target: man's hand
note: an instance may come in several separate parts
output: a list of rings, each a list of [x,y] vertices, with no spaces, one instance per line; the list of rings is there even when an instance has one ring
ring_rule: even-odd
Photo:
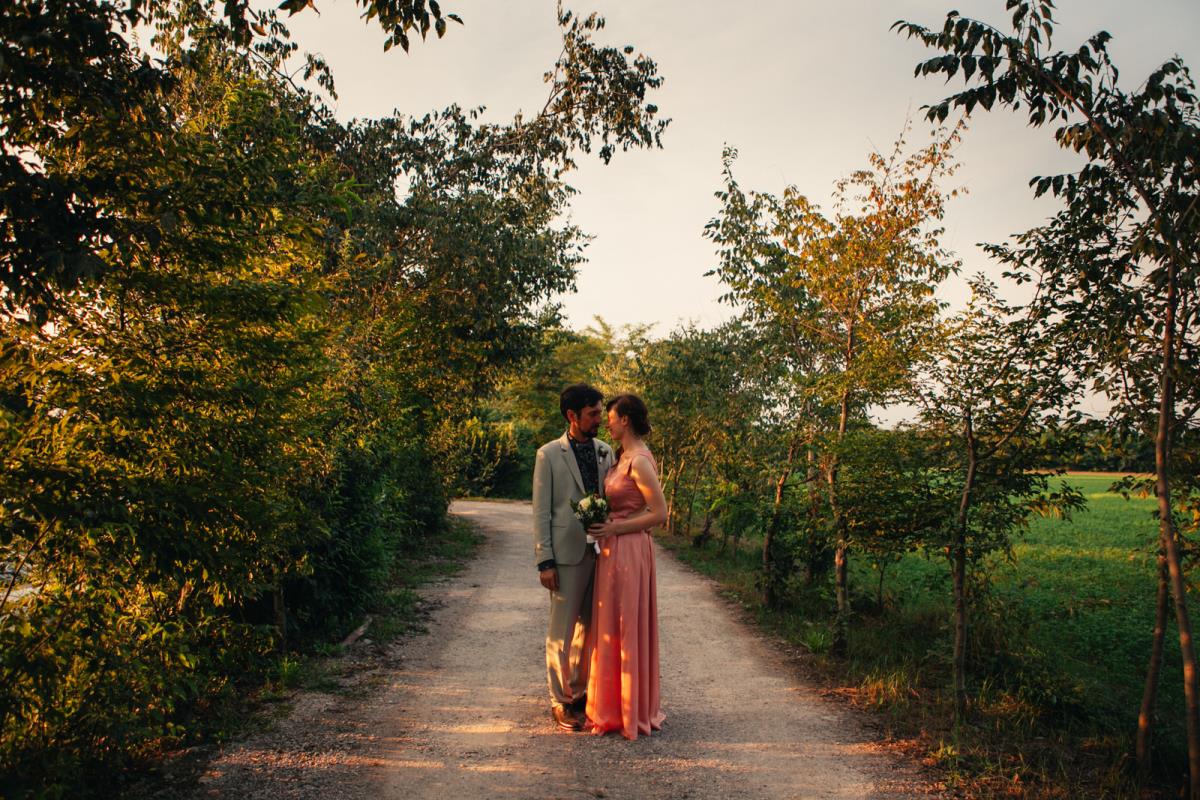
[[[554,591],[558,591],[559,587],[558,575],[556,567],[549,567],[539,572],[539,579],[542,585],[549,590]]]

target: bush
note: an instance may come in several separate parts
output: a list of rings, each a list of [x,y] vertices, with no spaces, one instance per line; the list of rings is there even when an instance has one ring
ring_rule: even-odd
[[[521,447],[521,439],[529,440],[530,433],[513,422],[503,422],[472,416],[460,421],[445,420],[435,432],[434,439],[441,471],[444,477],[446,492],[452,496],[485,496],[519,486],[528,460],[522,454],[529,450]]]
[[[309,640],[336,633],[352,624],[379,599],[399,559],[419,554],[426,539],[444,530],[447,501],[432,455],[411,421],[403,417],[391,420],[372,442],[347,435],[334,455],[333,475],[318,500],[327,525],[327,536],[309,551],[310,570],[288,582],[286,596],[300,634]]]

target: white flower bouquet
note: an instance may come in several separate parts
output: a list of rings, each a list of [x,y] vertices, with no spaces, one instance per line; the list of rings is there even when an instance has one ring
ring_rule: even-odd
[[[576,517],[580,520],[585,530],[592,525],[605,522],[609,515],[609,505],[605,499],[596,494],[590,494],[578,502],[572,501],[571,504]]]

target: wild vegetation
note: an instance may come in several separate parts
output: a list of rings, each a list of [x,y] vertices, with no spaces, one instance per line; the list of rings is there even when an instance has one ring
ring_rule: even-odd
[[[563,55],[549,68],[542,111],[498,125],[461,106],[342,123],[326,104],[337,88],[328,66],[293,43],[279,13],[201,0],[16,2],[0,18],[0,234],[0,793],[10,797],[105,795],[123,764],[205,736],[214,708],[396,598],[395,582],[441,542],[451,495],[527,495],[533,448],[563,431],[556,395],[575,379],[642,395],[652,410],[655,448],[671,510],[664,541],[809,652],[819,674],[884,715],[966,794],[1002,796],[1200,796],[1200,690],[1191,625],[1200,494],[1200,252],[1200,109],[1187,65],[1171,58],[1132,90],[1119,80],[1103,31],[1072,50],[1054,50],[1051,0],[1007,0],[1003,26],[948,13],[940,28],[900,21],[894,28],[934,51],[915,73],[964,80],[961,89],[927,107],[928,138],[913,124],[834,186],[828,210],[810,199],[829,187],[791,186],[777,195],[741,186],[734,147],[724,150],[717,212],[703,229],[715,252],[708,272],[722,283],[735,318],[718,327],[564,329],[552,299],[573,287],[586,236],[565,220],[573,158],[660,146],[667,123],[651,100],[662,79],[650,57],[595,42],[604,20],[558,9]],[[967,306],[951,310],[938,292],[963,266],[943,243],[947,201],[957,194],[955,153],[971,115],[1015,110],[1079,157],[1078,169],[1029,181],[1061,204],[1047,223],[988,249],[1004,280],[972,276]],[[463,21],[431,0],[358,0],[367,17],[404,50]],[[1074,408],[1088,390],[1113,401],[1109,418],[1084,420]],[[908,424],[883,430],[871,421],[878,409],[902,403],[916,410]],[[1067,468],[1117,470],[1114,475],[1065,474]]]
[[[7,5],[0,24],[4,46],[0,98],[3,258],[0,327],[0,793],[7,797],[109,795],[120,767],[141,756],[200,739],[215,706],[271,675],[275,662],[344,634],[391,596],[391,584],[413,560],[442,546],[448,497],[458,486],[458,455],[477,445],[466,415],[512,362],[536,350],[556,314],[548,299],[573,285],[583,233],[558,221],[571,194],[562,177],[577,153],[657,146],[666,123],[646,97],[662,82],[651,59],[593,41],[604,20],[559,12],[564,54],[551,68],[543,111],[507,124],[483,124],[477,111],[458,107],[341,124],[324,103],[336,86],[321,59],[302,56],[277,13],[206,2],[28,2]],[[365,10],[405,50],[416,36],[448,34],[447,19],[436,2],[370,3]],[[299,63],[309,82],[297,85],[289,76]]]

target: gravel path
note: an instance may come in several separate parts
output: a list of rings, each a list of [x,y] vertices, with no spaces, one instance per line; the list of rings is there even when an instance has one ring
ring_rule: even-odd
[[[228,748],[208,765],[196,797],[251,798],[567,798],[885,798],[934,796],[914,768],[882,747],[854,713],[802,683],[777,647],[738,621],[709,581],[685,569],[661,549],[657,553],[664,730],[631,743],[614,734],[602,737],[558,732],[550,719],[543,664],[544,627],[549,604],[531,565],[530,505],[523,503],[457,502],[451,511],[477,523],[488,537],[478,558],[459,576],[424,592],[432,604],[428,635],[412,637],[385,648],[347,679],[350,689],[336,694],[300,693],[289,716],[270,731]]]

